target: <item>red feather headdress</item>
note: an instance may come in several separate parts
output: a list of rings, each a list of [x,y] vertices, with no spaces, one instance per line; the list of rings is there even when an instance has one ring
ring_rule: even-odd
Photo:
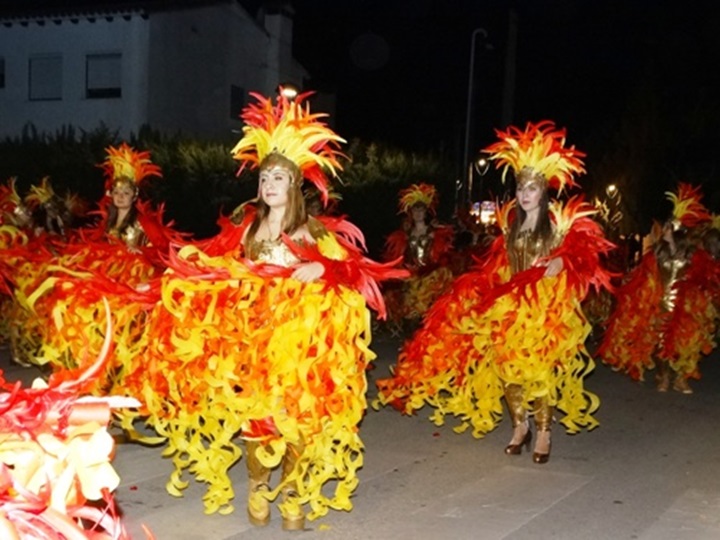
[[[427,208],[429,213],[433,215],[435,214],[438,201],[437,191],[435,186],[424,183],[419,184],[413,184],[400,192],[400,196],[399,207],[400,213],[408,213],[413,206],[418,203],[424,204]]]
[[[313,93],[309,92],[298,95],[293,101],[280,93],[274,106],[271,99],[256,93],[249,94],[258,101],[250,104],[240,113],[245,125],[242,138],[231,151],[234,159],[241,163],[238,175],[248,166],[252,169],[257,168],[269,154],[278,153],[297,165],[305,179],[314,184],[320,192],[325,205],[328,199],[328,180],[325,170],[333,176],[337,176],[337,171],[342,169],[338,159],[342,155],[339,150],[340,144],[346,142],[319,119],[328,116],[322,113],[311,113],[308,105],[302,102]]]
[[[137,151],[123,142],[118,148],[110,146],[106,149],[107,157],[105,161],[98,166],[102,168],[105,174],[106,180],[105,186],[108,191],[112,189],[113,185],[117,182],[122,181],[130,181],[136,188],[147,176],[162,176],[161,171],[159,166],[152,164],[149,151]]]
[[[687,183],[680,182],[678,186],[677,194],[670,192],[666,192],[667,197],[673,204],[673,208],[672,217],[674,225],[681,225],[688,228],[694,227],[698,225],[712,220],[713,218],[709,211],[700,202],[703,196],[699,186],[695,187]]]
[[[505,131],[495,130],[499,140],[482,151],[489,154],[489,159],[496,162],[496,168],[504,167],[502,177],[504,183],[508,169],[512,169],[516,176],[526,169],[536,177],[540,176],[549,186],[561,193],[565,186],[574,187],[578,185],[574,180],[573,174],[585,173],[584,164],[581,158],[585,157],[585,153],[576,150],[574,146],[565,147],[566,129],[556,129],[554,122],[545,120],[535,124],[528,122],[524,131],[512,125]]]

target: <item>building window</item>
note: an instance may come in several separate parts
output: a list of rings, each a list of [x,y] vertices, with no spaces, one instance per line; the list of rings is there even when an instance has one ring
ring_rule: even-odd
[[[0,89],[6,88],[5,87],[5,59],[2,57],[0,57]]]
[[[87,55],[86,60],[86,99],[120,98],[122,93],[121,88],[121,54],[118,53],[114,54],[97,54]]]
[[[48,55],[29,58],[29,99],[33,101],[40,100],[62,100],[62,55]]]
[[[243,88],[235,85],[231,85],[230,92],[230,118],[237,120],[240,118],[240,114],[242,110],[245,105],[245,92]]]

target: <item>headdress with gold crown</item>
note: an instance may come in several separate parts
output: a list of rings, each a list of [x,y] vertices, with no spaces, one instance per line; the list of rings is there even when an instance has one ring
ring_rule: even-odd
[[[512,169],[517,179],[521,172],[531,174],[534,179],[543,181],[547,186],[561,193],[565,186],[574,187],[578,185],[572,175],[585,173],[583,158],[586,154],[571,147],[565,147],[566,129],[557,129],[553,121],[545,120],[535,124],[528,122],[524,131],[512,125],[505,131],[495,130],[499,140],[482,151],[488,153],[490,160],[496,161],[496,168],[504,167],[501,179],[504,183],[508,169]]]
[[[152,164],[149,151],[136,151],[124,142],[118,147],[111,147],[106,148],[107,157],[105,161],[98,166],[102,168],[104,172],[106,180],[105,185],[106,190],[110,191],[116,182],[123,181],[129,182],[136,187],[148,176],[162,176],[161,171],[159,166]]]
[[[401,213],[408,213],[415,204],[419,203],[424,204],[427,208],[429,213],[433,215],[435,214],[438,202],[437,190],[434,185],[423,183],[418,184],[413,184],[400,192],[399,209]]]
[[[338,158],[342,156],[339,150],[340,144],[346,142],[319,119],[328,115],[320,113],[311,113],[308,105],[302,103],[312,92],[300,94],[292,101],[280,93],[274,106],[271,99],[256,93],[249,94],[258,101],[248,105],[240,114],[245,124],[242,138],[231,151],[234,159],[241,162],[238,175],[248,166],[253,169],[258,167],[269,154],[278,153],[297,165],[303,177],[315,185],[321,194],[324,205],[328,201],[328,180],[325,170],[335,177],[341,168]]]
[[[673,205],[672,218],[673,229],[677,229],[681,227],[691,228],[701,224],[709,222],[713,220],[713,216],[700,201],[703,195],[699,186],[694,187],[690,184],[680,182],[678,186],[677,194],[672,192],[666,192],[667,199],[671,201]]]

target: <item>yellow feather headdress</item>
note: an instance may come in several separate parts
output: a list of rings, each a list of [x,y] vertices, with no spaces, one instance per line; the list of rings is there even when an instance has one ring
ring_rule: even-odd
[[[671,201],[673,205],[672,218],[674,227],[683,226],[689,228],[711,221],[714,217],[700,201],[703,197],[700,186],[693,187],[691,184],[680,182],[678,186],[677,194],[670,192],[666,192],[667,199]]]
[[[323,202],[327,204],[328,192],[326,170],[334,177],[342,169],[338,158],[343,156],[339,150],[340,144],[347,142],[321,121],[327,114],[310,112],[309,105],[302,103],[312,92],[300,94],[292,101],[280,93],[274,106],[271,99],[256,93],[249,94],[258,101],[244,108],[240,116],[246,124],[243,128],[243,136],[231,151],[233,158],[241,163],[238,175],[248,166],[252,169],[257,168],[267,156],[274,152],[280,154],[297,165],[305,179],[314,184],[321,193]]]
[[[51,200],[55,195],[48,176],[42,178],[40,186],[34,185],[30,186],[30,191],[25,200],[29,207],[34,208],[43,205]]]
[[[427,208],[429,213],[433,215],[435,214],[438,201],[437,191],[434,185],[423,183],[418,184],[413,184],[400,192],[400,196],[399,207],[400,213],[408,213],[413,206],[418,203],[424,204]]]
[[[578,185],[572,175],[585,173],[583,158],[587,154],[576,150],[574,146],[566,147],[566,129],[557,129],[553,121],[545,120],[535,124],[528,122],[524,131],[512,125],[506,131],[494,130],[500,140],[488,146],[482,151],[489,154],[489,159],[495,161],[497,169],[504,167],[501,179],[504,183],[508,169],[512,169],[516,177],[525,169],[537,177],[539,174],[549,187],[556,189],[560,194],[565,186],[574,187]]]
[[[136,151],[124,142],[118,147],[111,146],[106,149],[107,157],[105,161],[98,166],[103,169],[106,179],[105,188],[109,191],[116,182],[121,180],[130,181],[136,186],[148,176],[162,176],[161,171],[159,166],[152,164],[149,151]]]

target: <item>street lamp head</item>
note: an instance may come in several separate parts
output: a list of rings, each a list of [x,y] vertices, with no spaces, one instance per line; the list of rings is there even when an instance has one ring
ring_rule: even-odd
[[[489,166],[489,161],[484,157],[480,157],[473,162],[474,169],[481,176],[486,174],[488,170]]]
[[[297,87],[292,84],[288,83],[283,83],[278,86],[278,93],[287,99],[291,101],[295,99],[299,92]]]
[[[611,183],[607,187],[606,185],[606,190],[605,190],[608,197],[613,198],[617,195],[618,191],[618,189],[616,185]]]

